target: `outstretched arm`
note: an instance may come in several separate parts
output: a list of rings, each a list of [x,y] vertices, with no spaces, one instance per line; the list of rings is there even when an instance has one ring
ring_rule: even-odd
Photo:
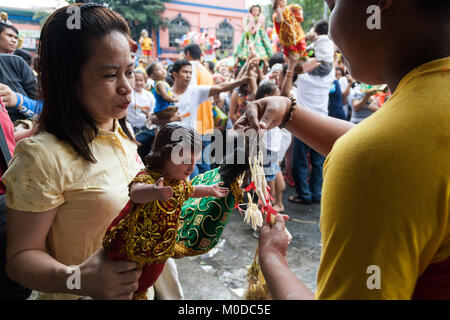
[[[213,185],[199,185],[194,187],[194,190],[190,197],[196,198],[200,198],[204,197],[211,196],[218,198],[222,198],[226,196],[228,193],[228,188],[220,187],[218,183]]]
[[[154,200],[158,200],[167,201],[172,197],[173,193],[171,186],[163,186],[163,178],[160,178],[155,184],[135,183],[131,186],[130,191],[130,196],[131,200],[135,203],[146,203]]]
[[[354,127],[354,124],[343,120],[321,115],[300,106],[294,109],[292,120],[287,123],[286,129],[292,133],[298,138],[310,146],[322,155],[327,156],[331,150],[336,140]],[[248,128],[259,129],[270,129],[281,124],[286,118],[291,107],[291,100],[285,97],[273,96],[250,102],[247,106],[245,114],[234,125],[235,129],[244,129]]]
[[[211,97],[219,94],[222,92],[226,92],[238,87],[243,84],[249,81],[251,77],[245,76],[243,78],[230,82],[226,82],[216,85],[212,86],[209,93],[209,97]]]

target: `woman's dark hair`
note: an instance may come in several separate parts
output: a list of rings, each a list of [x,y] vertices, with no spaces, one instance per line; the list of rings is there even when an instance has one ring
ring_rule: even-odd
[[[171,159],[172,151],[175,146],[180,145],[184,148],[188,148],[193,153],[197,151],[201,152],[202,142],[200,135],[192,128],[182,125],[178,122],[173,122],[168,124],[167,124],[161,128],[156,136],[152,151],[145,157],[145,161],[149,169],[153,171],[162,172],[167,162]]]
[[[95,42],[113,31],[117,31],[129,38],[129,28],[125,20],[117,13],[100,5],[89,5],[75,4],[70,7],[78,7],[80,22],[78,27],[69,28],[67,24],[73,14],[66,6],[58,9],[52,13],[44,25],[41,32],[39,51],[39,63],[38,67],[40,87],[44,105],[42,112],[39,118],[39,131],[46,131],[66,142],[81,156],[92,163],[96,162],[89,144],[98,134],[97,122],[87,113],[79,96],[80,80],[83,68],[93,54]],[[122,129],[129,139],[137,143],[126,124],[126,117],[118,120]]]
[[[202,52],[201,48],[198,44],[193,43],[189,44],[184,48],[184,50],[185,56],[188,52],[192,58],[196,60],[200,60],[201,58]]]
[[[273,95],[274,93],[278,88],[278,87],[275,83],[269,82],[264,82],[264,83],[258,86],[257,92],[255,96],[255,100],[258,100],[263,98],[268,95]]]

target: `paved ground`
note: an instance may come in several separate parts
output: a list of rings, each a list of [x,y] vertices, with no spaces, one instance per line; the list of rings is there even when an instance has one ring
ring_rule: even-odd
[[[231,217],[218,246],[205,255],[177,260],[180,281],[184,289],[185,299],[200,300],[228,300],[241,299],[246,287],[246,277],[247,267],[252,263],[258,241],[253,237],[251,227],[243,222],[243,217],[236,211]],[[293,239],[288,250],[288,259],[290,267],[293,271],[311,290],[316,291],[316,277],[321,253],[319,224],[320,212],[320,205],[312,205],[308,206],[293,204],[287,201],[287,197],[294,194],[294,188],[287,186],[284,196],[284,204],[291,219],[287,223],[287,228],[291,232]]]

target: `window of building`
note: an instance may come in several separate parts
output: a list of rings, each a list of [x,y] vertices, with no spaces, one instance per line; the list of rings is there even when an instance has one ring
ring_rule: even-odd
[[[184,35],[189,32],[190,28],[190,26],[188,22],[183,18],[179,14],[177,17],[169,22],[169,46],[172,47],[177,47],[179,44],[177,40],[178,40]]]
[[[221,41],[221,50],[226,50],[233,49],[234,31],[234,27],[226,20],[225,20],[221,23],[220,23],[216,29],[216,38]]]

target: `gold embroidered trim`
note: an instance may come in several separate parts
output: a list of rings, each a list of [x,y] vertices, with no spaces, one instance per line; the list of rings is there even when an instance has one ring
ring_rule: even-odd
[[[133,293],[133,298],[131,299],[136,300],[148,300],[147,295],[146,297],[147,292],[145,291],[143,292],[137,293]]]
[[[283,16],[283,20],[280,26],[280,43],[284,46],[294,46],[305,38],[304,32],[300,23],[295,16],[295,11],[302,10],[301,6],[294,5],[286,6],[282,14]]]
[[[178,217],[182,204],[190,195],[193,191],[191,184],[185,181],[179,181],[171,179],[165,179],[164,184],[172,187],[173,193],[173,197],[167,202],[156,200],[143,204],[134,204],[130,212],[115,226],[105,236],[103,240],[103,247],[108,248],[112,240],[116,238],[119,231],[122,232],[121,236],[125,243],[119,251],[126,255],[128,260],[137,262],[141,269],[147,264],[164,262],[174,254],[175,241],[178,224]],[[130,185],[135,182],[150,183],[155,183],[161,175],[151,171],[149,174],[142,174],[135,177]]]

